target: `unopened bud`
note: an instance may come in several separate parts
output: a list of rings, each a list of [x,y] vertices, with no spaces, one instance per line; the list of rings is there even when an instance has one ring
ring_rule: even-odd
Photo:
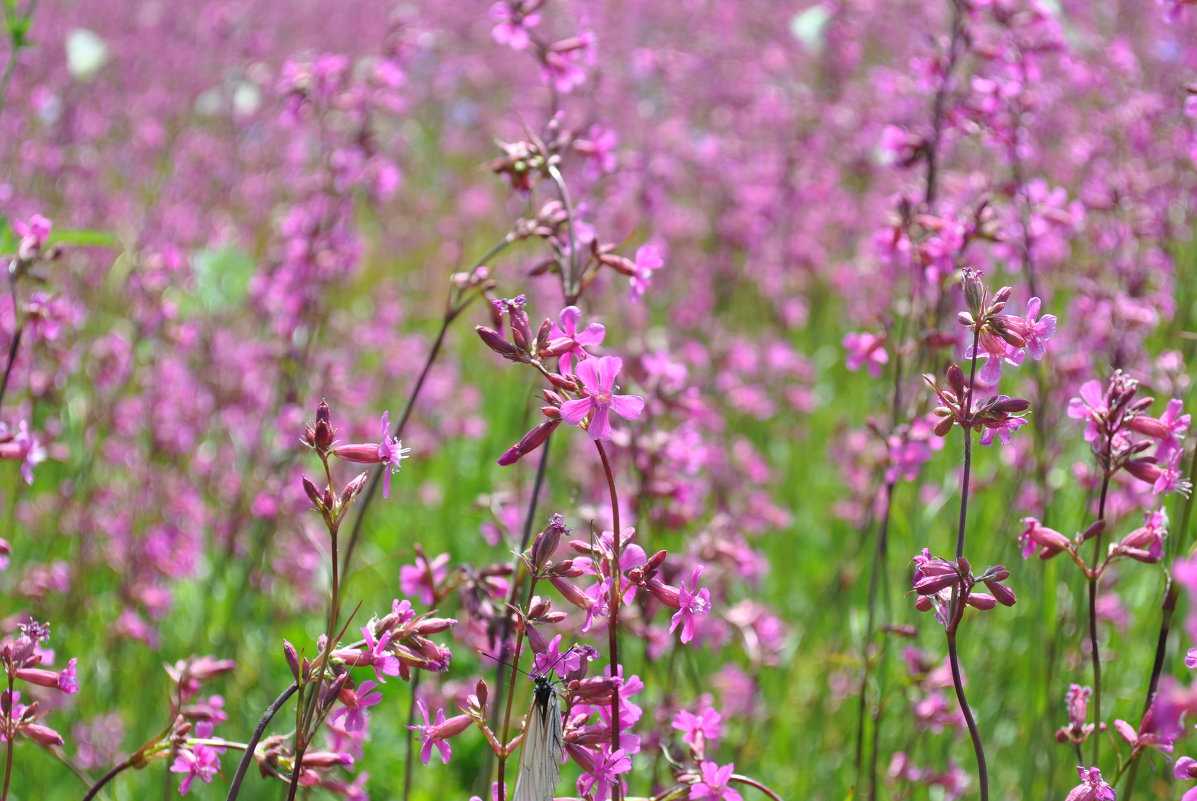
[[[298,653],[293,645],[288,641],[284,641],[284,654],[285,660],[291,671],[293,676],[297,681],[300,677],[300,665]]]
[[[947,371],[947,380],[949,385],[960,400],[965,397],[967,386],[964,373],[958,364],[951,364]]]
[[[1101,519],[1090,525],[1081,536],[1082,543],[1095,537],[1104,532],[1106,525],[1105,519]]]
[[[979,271],[967,268],[963,270],[962,282],[963,294],[967,305],[974,318],[979,318],[983,316],[986,290]]]
[[[524,355],[496,331],[484,326],[476,326],[476,331],[484,343],[493,351],[507,359],[514,361],[519,361],[523,359]]]

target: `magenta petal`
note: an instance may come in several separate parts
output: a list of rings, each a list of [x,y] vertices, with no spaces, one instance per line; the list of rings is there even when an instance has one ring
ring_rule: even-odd
[[[611,409],[624,418],[630,420],[638,419],[644,408],[645,402],[641,397],[633,395],[613,395],[610,404]]]
[[[583,399],[567,401],[560,407],[562,418],[565,422],[571,425],[579,425],[590,411],[594,404],[593,399],[589,397]],[[579,365],[579,372],[590,362],[584,362]]]
[[[605,328],[602,324],[592,323],[585,328],[582,332],[578,332],[573,339],[580,345],[597,345],[602,343],[605,337]]]
[[[573,337],[577,330],[577,325],[580,319],[580,310],[575,306],[567,306],[561,313],[559,317],[561,328],[567,336]]]
[[[622,371],[622,360],[620,357],[612,356],[610,357],[604,357],[601,361],[605,363],[602,365],[601,376],[604,381],[601,387],[602,391],[612,391],[616,376]]]
[[[611,434],[608,407],[596,406],[594,412],[588,431],[593,440],[606,440],[610,438]]]
[[[582,381],[585,386],[595,392],[600,391],[601,384],[600,379],[601,368],[605,358],[588,359],[579,363],[575,371],[577,375]]]

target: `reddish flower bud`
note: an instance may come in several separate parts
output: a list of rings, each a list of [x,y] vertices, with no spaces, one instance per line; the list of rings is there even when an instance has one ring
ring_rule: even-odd
[[[39,724],[27,724],[19,730],[24,735],[44,746],[49,746],[64,745],[64,740],[57,732],[50,728]]]
[[[1106,526],[1106,521],[1103,518],[1090,525],[1081,536],[1082,543],[1091,539],[1104,531]]]
[[[966,600],[966,604],[983,611],[987,611],[993,609],[996,605],[996,600],[993,596],[983,593],[978,593],[974,592],[969,594]]]
[[[544,444],[561,421],[559,419],[545,421],[526,433],[520,441],[506,451],[498,460],[499,466],[507,466],[515,463],[521,458]]]
[[[493,351],[507,359],[514,361],[523,361],[525,357],[521,351],[510,343],[496,331],[484,326],[476,326],[476,330],[483,342]]]
[[[997,581],[986,581],[985,585],[993,594],[998,602],[1006,606],[1013,606],[1016,602],[1016,597],[1012,590]]]

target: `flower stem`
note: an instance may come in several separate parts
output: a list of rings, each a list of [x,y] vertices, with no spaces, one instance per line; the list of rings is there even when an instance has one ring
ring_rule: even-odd
[[[729,782],[739,782],[754,787],[775,801],[782,801],[777,794],[762,783],[749,777],[738,774],[732,774],[729,778]]]
[[[972,712],[965,695],[957,650],[955,631],[949,631],[947,636],[950,662],[954,687],[959,705],[964,716],[970,735],[976,757],[981,801],[988,801],[988,783],[987,766],[982,742]]]
[[[255,753],[256,747],[269,723],[282,707],[298,689],[298,681],[286,689],[266,710],[252,736],[246,746],[245,752],[235,774],[226,797],[226,801],[236,801],[242,782]],[[105,777],[83,801],[89,801],[96,791],[109,777]]]
[[[1094,721],[1100,731],[1102,694],[1101,685],[1101,670],[1097,623],[1097,606],[1099,574],[1096,568],[1102,549],[1103,531],[1099,531],[1094,540],[1093,568],[1088,579],[1088,599],[1089,635],[1094,686],[1093,695]],[[1108,471],[1104,474],[1099,503],[1098,520],[1104,520],[1110,477]],[[1093,739],[1093,766],[1099,763],[1101,737],[1096,736]]]
[[[400,437],[409,419],[429,373],[441,350],[449,327],[455,315],[446,314],[437,335],[414,385],[402,414],[392,429],[392,436],[396,438]],[[357,511],[344,554],[343,571],[348,575],[348,569],[360,538],[366,513],[377,492],[381,479],[382,471],[376,470],[371,475],[362,496],[356,503]],[[390,469],[384,465],[383,469]]]
[[[619,675],[618,629],[620,600],[622,596],[620,559],[621,555],[621,534],[617,491],[612,469],[601,440],[594,441],[601,460],[607,481],[612,511],[613,535],[613,552],[611,570],[612,585],[609,603],[608,637],[612,678]],[[618,687],[612,692],[611,713],[611,748],[613,752],[619,748],[620,734],[620,718],[619,714],[620,692]],[[614,801],[619,801],[620,785],[617,781],[613,789]]]
[[[545,482],[552,438],[551,434],[541,448],[541,454],[526,514],[520,543],[517,554],[522,553],[528,549],[540,496]],[[497,662],[495,676],[496,694],[493,709],[497,712],[505,707],[505,692],[514,693],[514,673],[510,688],[503,680],[503,662]],[[514,605],[517,600],[520,587],[519,576],[522,563],[518,555],[513,560],[512,580],[508,598],[508,605]],[[505,648],[510,632],[511,615],[504,615],[500,623],[499,635],[497,641],[500,645],[500,657],[506,657]],[[491,755],[488,751],[486,759],[485,769],[479,774],[484,783],[491,774]],[[479,792],[484,796],[487,790],[484,786]],[[497,755],[499,759],[505,761],[505,755]],[[504,733],[503,743],[505,748],[506,736]],[[518,664],[518,656],[514,661]]]
[[[1150,711],[1156,694],[1163,669],[1172,622],[1179,595],[1179,585],[1169,574],[1166,579],[1165,595],[1161,605],[1161,621],[1153,663],[1153,667],[1145,699],[1143,712],[1144,716]],[[1192,494],[1186,500],[1182,514],[1180,526],[1172,547],[1173,558],[1184,553],[1194,504]],[[1123,801],[1129,801],[1133,794],[1138,768],[1137,754],[1133,754],[1123,793]],[[1197,448],[1194,448],[1188,473],[1190,477],[1197,473]]]
[[[5,769],[2,794],[0,792],[0,801],[7,799],[11,777],[14,748],[13,744],[15,728],[13,717],[13,708],[14,682],[11,670],[7,674],[9,708],[5,722],[6,734],[5,740],[6,746]]]

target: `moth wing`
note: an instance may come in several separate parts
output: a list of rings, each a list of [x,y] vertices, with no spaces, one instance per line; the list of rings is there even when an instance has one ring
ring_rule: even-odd
[[[556,692],[550,690],[543,704],[537,698],[529,713],[522,745],[518,776],[513,801],[552,801],[559,778],[564,749],[562,722],[559,699]]]

